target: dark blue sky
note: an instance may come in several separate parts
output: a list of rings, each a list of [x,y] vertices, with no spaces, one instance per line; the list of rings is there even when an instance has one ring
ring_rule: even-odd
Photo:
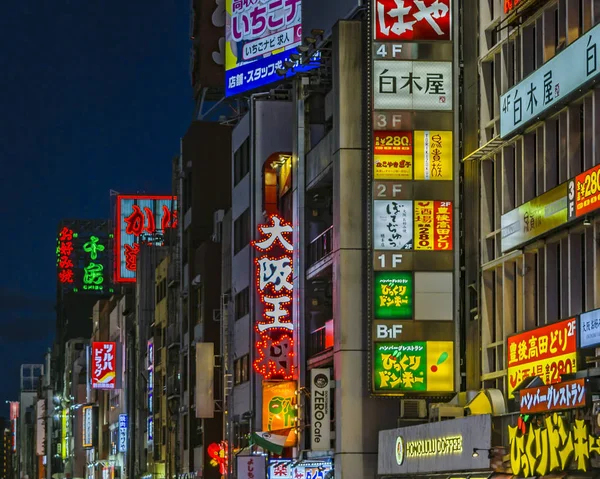
[[[55,322],[55,245],[56,227],[61,218],[100,218],[109,216],[109,189],[125,192],[170,192],[170,161],[179,149],[179,140],[190,121],[193,108],[189,80],[189,2],[168,0],[1,0],[0,5],[0,182],[3,200],[0,204],[0,218],[5,227],[0,237],[1,263],[5,271],[0,277],[0,414],[6,414],[4,400],[17,399],[20,364],[42,362],[44,351],[52,344]]]

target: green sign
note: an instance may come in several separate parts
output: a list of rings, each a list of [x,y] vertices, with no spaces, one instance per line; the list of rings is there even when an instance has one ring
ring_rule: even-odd
[[[375,273],[374,280],[374,309],[375,319],[413,319],[413,277],[412,272],[403,271],[395,272],[380,271]]]
[[[387,394],[410,392],[452,392],[454,388],[454,370],[453,341],[417,341],[417,342],[395,343],[374,343],[373,374],[374,391]]]

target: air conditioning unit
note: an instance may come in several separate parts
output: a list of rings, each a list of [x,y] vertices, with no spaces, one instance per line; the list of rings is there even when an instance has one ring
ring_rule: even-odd
[[[427,417],[427,405],[425,399],[401,399],[400,402],[400,418],[405,419],[422,419]]]

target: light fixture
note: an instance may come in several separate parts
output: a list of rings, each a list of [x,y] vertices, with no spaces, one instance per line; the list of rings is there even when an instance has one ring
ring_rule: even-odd
[[[277,68],[276,71],[277,75],[285,77],[286,73],[287,73],[287,69],[281,68]]]
[[[317,36],[322,36],[324,34],[324,30],[322,29],[312,29],[311,32],[312,35]]]
[[[592,225],[592,223],[591,219],[587,216],[586,216],[583,221],[583,225],[587,227],[588,227]]]
[[[305,37],[305,39],[306,43],[311,44],[315,44],[317,40],[313,37]]]
[[[479,452],[477,451],[488,451],[488,459],[492,459],[493,457],[493,449],[495,448],[473,448],[473,450],[472,457],[476,458],[479,457]]]
[[[297,47],[297,50],[301,53],[307,53],[310,49],[309,47],[304,45],[301,45]]]
[[[293,62],[287,61],[287,60],[283,62],[284,65],[286,69],[290,69],[294,66]]]
[[[293,53],[295,54],[290,54],[290,59],[295,62],[299,61],[300,60],[300,56],[301,55]]]

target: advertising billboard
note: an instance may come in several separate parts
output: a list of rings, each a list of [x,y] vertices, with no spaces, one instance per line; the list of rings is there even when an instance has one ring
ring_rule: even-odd
[[[111,270],[113,254],[113,236],[108,220],[74,220],[62,222],[59,227],[56,250],[57,280],[63,292],[73,292],[83,294],[109,294],[114,292],[111,275]]]
[[[520,390],[520,414],[545,413],[556,410],[562,410],[585,407],[587,391],[586,380],[582,378],[551,385],[545,385],[540,387],[530,388]]]
[[[450,0],[375,0],[375,21],[374,36],[376,40],[408,40],[412,41],[425,40],[451,40],[451,21]]]
[[[577,218],[592,212],[600,207],[600,164],[572,178],[568,183],[569,209],[568,213],[569,219]]]
[[[91,367],[92,383],[92,388],[99,389],[116,389],[117,383],[117,342],[92,342],[92,363]]]
[[[141,244],[161,246],[164,244],[164,237],[166,230],[177,228],[178,214],[176,196],[123,195],[117,195],[117,218],[115,232],[115,282],[119,283],[136,282],[137,258]]]
[[[94,410],[92,405],[87,405],[82,407],[82,444],[83,448],[90,448],[94,447],[94,431],[95,427],[94,420]]]
[[[128,414],[120,414],[118,424],[118,451],[124,454],[127,450],[128,430]]]
[[[412,61],[376,60],[374,64],[374,106],[376,110],[417,110],[448,111],[452,110],[452,62]]]
[[[374,385],[373,389],[374,393],[423,392],[454,392],[454,343],[450,341],[416,341],[403,343],[395,342],[378,342],[374,345],[373,376]]]
[[[413,202],[410,200],[399,200],[395,201],[379,200],[373,201],[373,233],[375,248],[382,250],[409,250],[413,248]]]
[[[412,132],[388,131],[376,131],[374,134],[374,178],[379,180],[394,179],[404,179],[408,180],[412,179],[413,165],[412,167],[413,157]]]
[[[236,455],[237,463],[237,479],[262,479],[266,477],[266,456],[262,455]]]
[[[331,402],[330,391],[331,385],[330,368],[322,369],[311,369],[311,381],[310,385],[311,391],[311,416],[310,420],[311,428],[311,450],[316,451],[316,450],[327,451],[331,449],[330,400]]]
[[[598,57],[597,46],[600,39],[600,25],[596,25],[574,42],[501,96],[500,107],[500,136],[505,140],[533,122],[538,121],[566,102],[571,94],[581,90],[584,86],[597,78],[600,71],[600,63]]]
[[[295,381],[263,381],[262,388],[263,399],[262,402],[262,427],[263,431],[279,431],[294,428],[296,424],[297,410],[295,407],[296,403],[296,391],[297,385]],[[297,437],[295,430],[291,430],[284,447],[292,447],[296,445]]]
[[[225,0],[226,12],[225,67],[226,96],[235,95],[267,85],[281,79],[276,70],[282,68],[285,62],[289,62],[291,54],[298,53],[297,47],[302,43],[302,0],[266,0],[261,2],[242,0]],[[308,65],[294,62],[294,67],[288,71],[288,75],[309,70],[319,65],[319,56],[314,56]]]
[[[501,249],[503,253],[520,246],[566,223],[567,219],[567,182],[556,187],[501,216]]]
[[[509,399],[514,396],[513,390],[526,378],[536,376],[540,377],[545,384],[560,383],[562,374],[570,374],[577,371],[577,332],[576,319],[573,318],[510,336],[507,340],[508,360],[508,383],[507,387]]]
[[[36,455],[41,456],[45,456],[46,430],[46,413],[45,400],[41,399],[37,401],[36,410],[36,425],[35,429],[36,439]]]
[[[424,250],[447,251],[452,250],[452,202],[446,201],[414,201],[414,227],[415,231],[414,246],[414,250]]]
[[[452,180],[453,176],[453,140],[452,131],[415,131],[413,147],[414,151],[414,180]]]
[[[597,347],[600,343],[600,308],[586,313],[582,313],[579,318],[579,339],[581,348]]]
[[[413,273],[409,271],[376,271],[374,277],[374,313],[375,319],[413,319]]]

